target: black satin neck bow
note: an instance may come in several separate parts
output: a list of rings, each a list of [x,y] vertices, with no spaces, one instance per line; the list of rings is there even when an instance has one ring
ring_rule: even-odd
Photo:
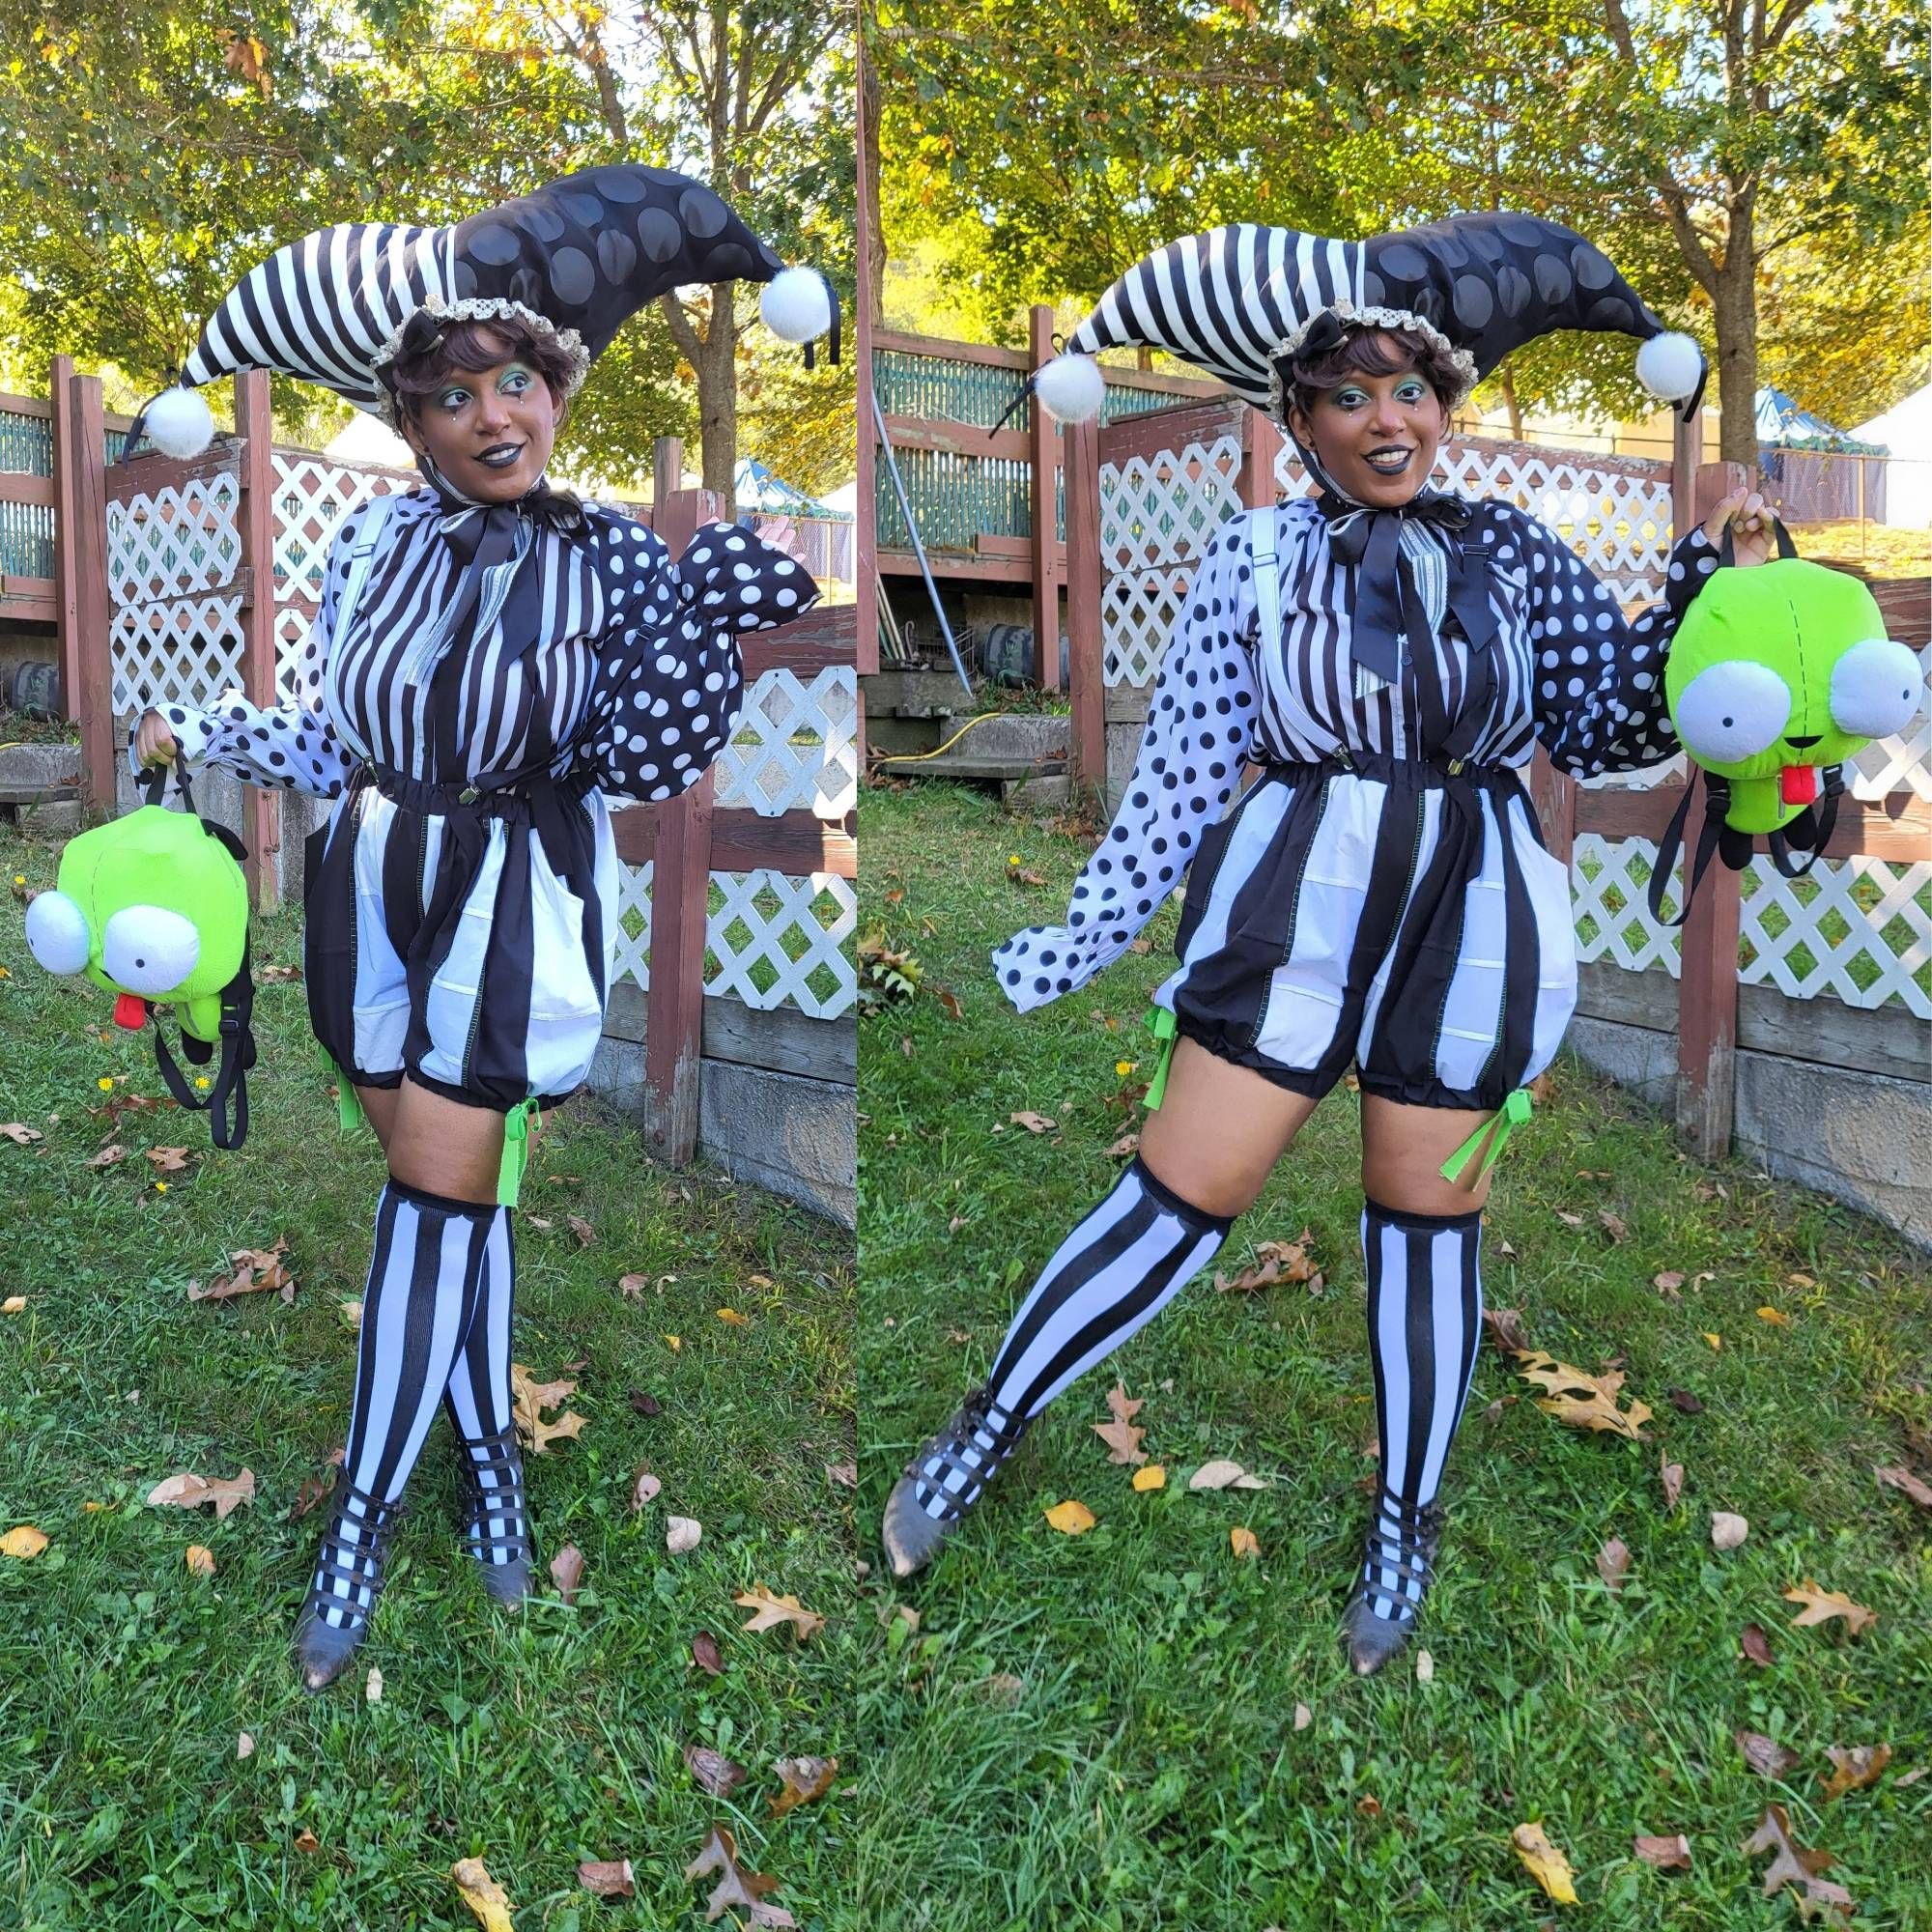
[[[1355,571],[1355,592],[1351,614],[1351,658],[1388,685],[1398,681],[1402,641],[1430,636],[1426,609],[1401,544],[1402,522],[1410,519],[1447,532],[1447,604],[1472,651],[1481,651],[1494,640],[1497,626],[1489,602],[1485,563],[1463,540],[1476,506],[1450,493],[1426,491],[1400,507],[1381,509],[1358,505],[1335,492],[1327,491],[1314,500],[1325,523],[1332,555]]]
[[[583,525],[582,507],[574,497],[556,492],[543,479],[522,497],[507,503],[483,503],[459,496],[440,475],[430,477],[440,506],[439,528],[457,561],[467,566],[483,557],[486,565],[505,560],[517,548],[519,525],[526,522],[565,532],[580,531]]]

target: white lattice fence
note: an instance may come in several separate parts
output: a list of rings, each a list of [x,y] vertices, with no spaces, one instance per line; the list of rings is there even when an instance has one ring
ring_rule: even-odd
[[[857,673],[852,666],[823,668],[806,684],[789,668],[761,673],[749,691],[738,732],[717,760],[717,803],[775,815],[793,809],[809,810],[822,817],[840,817],[855,806],[857,786]]]
[[[294,694],[296,671],[323,588],[329,547],[342,523],[354,508],[378,497],[413,487],[414,479],[396,471],[339,465],[310,452],[278,449],[274,450],[274,567],[276,585],[275,625],[278,689],[285,698]]]
[[[118,715],[156,701],[205,702],[239,679],[242,639],[240,623],[241,593],[234,585],[242,550],[236,516],[241,492],[236,474],[226,471],[107,505],[108,576],[113,706]]]

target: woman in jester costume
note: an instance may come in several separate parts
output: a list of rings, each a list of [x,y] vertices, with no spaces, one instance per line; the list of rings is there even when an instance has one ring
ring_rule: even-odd
[[[1355,243],[1243,224],[1174,242],[1122,275],[1033,384],[1061,420],[1092,418],[1103,400],[1098,350],[1151,344],[1202,365],[1289,431],[1319,493],[1230,520],[1208,548],[1167,647],[1137,760],[1112,826],[1079,877],[1065,923],[1019,933],[993,955],[1000,985],[1021,1012],[1072,991],[1122,953],[1166,897],[1186,881],[1176,969],[1155,994],[1154,1028],[1165,1044],[1137,1157],[1052,1257],[1017,1313],[985,1382],[914,1456],[889,1499],[883,1538],[896,1575],[930,1561],[1050,1399],[1145,1324],[1213,1257],[1323,1095],[1355,1065],[1362,1097],[1368,1327],[1381,1447],[1381,1481],[1344,1629],[1355,1670],[1373,1672],[1407,1641],[1432,1577],[1441,1521],[1437,1490],[1481,1336],[1480,1221],[1492,1161],[1559,1043],[1576,1000],[1576,965],[1566,869],[1544,849],[1520,772],[1538,743],[1573,777],[1651,765],[1678,750],[1664,706],[1665,651],[1730,526],[1740,564],[1761,560],[1769,537],[1760,498],[1740,493],[1675,546],[1662,603],[1632,621],[1561,538],[1510,503],[1463,500],[1427,483],[1453,407],[1514,348],[1558,327],[1619,331],[1639,338],[1638,374],[1654,394],[1690,407],[1702,389],[1703,356],[1689,337],[1667,334],[1601,251],[1571,230],[1520,213],[1482,213]],[[1262,772],[1229,810],[1248,762]]]
[[[626,317],[668,289],[699,282],[760,281],[765,322],[785,340],[808,343],[835,321],[824,279],[782,264],[707,186],[670,171],[626,164],[592,168],[444,229],[345,223],[288,244],[247,274],[208,323],[179,381],[144,412],[147,435],[170,455],[193,455],[213,434],[197,386],[226,372],[264,367],[319,383],[397,425],[416,455],[422,487],[360,505],[335,535],[319,611],[287,703],[260,710],[233,692],[206,710],[171,703],[141,715],[129,753],[134,765],[205,758],[257,783],[303,790],[336,802],[307,852],[305,979],[316,1036],[384,1147],[390,1176],[377,1206],[347,1450],[296,1640],[303,1682],[318,1690],[341,1671],[367,1630],[399,1501],[440,1401],[466,1458],[466,1538],[491,1596],[513,1605],[528,1592],[531,1549],[509,1383],[515,1259],[509,1217],[530,1122],[583,1083],[600,1035],[618,905],[609,799],[668,800],[694,783],[731,736],[743,700],[739,635],[787,622],[817,600],[808,574],[744,529],[708,526],[676,561],[639,523],[549,488],[544,475],[566,402]]]

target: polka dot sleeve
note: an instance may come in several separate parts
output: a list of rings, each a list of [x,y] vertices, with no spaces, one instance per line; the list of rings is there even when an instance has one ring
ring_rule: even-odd
[[[1551,531],[1526,515],[1519,518],[1528,571],[1530,639],[1535,656],[1536,732],[1556,767],[1576,779],[1654,765],[1681,749],[1665,704],[1663,669],[1671,637],[1697,591],[1717,564],[1717,552],[1696,527],[1671,551],[1664,600],[1627,622],[1614,592]]]
[[[318,614],[312,624],[297,668],[294,697],[279,706],[265,709],[250,702],[239,689],[228,690],[206,709],[172,701],[156,705],[177,742],[179,757],[189,764],[203,762],[230,772],[249,783],[333,799],[342,793],[350,774],[350,761],[325,708],[325,672],[338,600],[347,573],[347,558],[360,512],[347,518],[332,544]],[[139,776],[134,742],[139,714],[128,733],[128,763]]]
[[[628,519],[611,517],[599,537],[610,618],[580,744],[580,764],[597,772],[600,785],[611,794],[652,802],[676,796],[696,781],[730,738],[745,699],[740,634],[782,625],[812,608],[821,593],[802,566],[748,530],[716,523],[702,527],[674,565],[660,538]]]
[[[1181,879],[1204,831],[1218,818],[1234,792],[1255,738],[1258,697],[1250,642],[1253,610],[1247,518],[1230,525],[1207,552],[1164,656],[1135,764],[1113,823],[1075,882],[1065,923],[1023,930],[991,955],[999,985],[1021,1012],[1073,990],[1120,955]]]

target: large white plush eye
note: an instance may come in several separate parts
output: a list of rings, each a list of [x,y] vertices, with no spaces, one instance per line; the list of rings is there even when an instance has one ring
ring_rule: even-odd
[[[185,980],[198,959],[199,942],[197,930],[186,918],[157,906],[136,905],[119,911],[108,920],[102,934],[102,967],[106,977],[129,991],[150,998],[162,998]]]
[[[1833,669],[1830,694],[1833,722],[1844,732],[1869,738],[1883,738],[1902,731],[1918,707],[1923,686],[1917,656],[1906,645],[1883,637],[1860,641],[1842,656]]]
[[[1692,679],[1673,708],[1679,734],[1689,751],[1701,761],[1720,764],[1737,762],[1755,756],[1778,739],[1789,718],[1791,702],[1787,684],[1767,667],[1747,661],[1733,661],[1710,667]]]
[[[25,915],[25,935],[31,955],[43,970],[59,976],[76,975],[86,967],[90,953],[90,935],[86,918],[75,900],[57,891],[43,891],[30,902]]]

